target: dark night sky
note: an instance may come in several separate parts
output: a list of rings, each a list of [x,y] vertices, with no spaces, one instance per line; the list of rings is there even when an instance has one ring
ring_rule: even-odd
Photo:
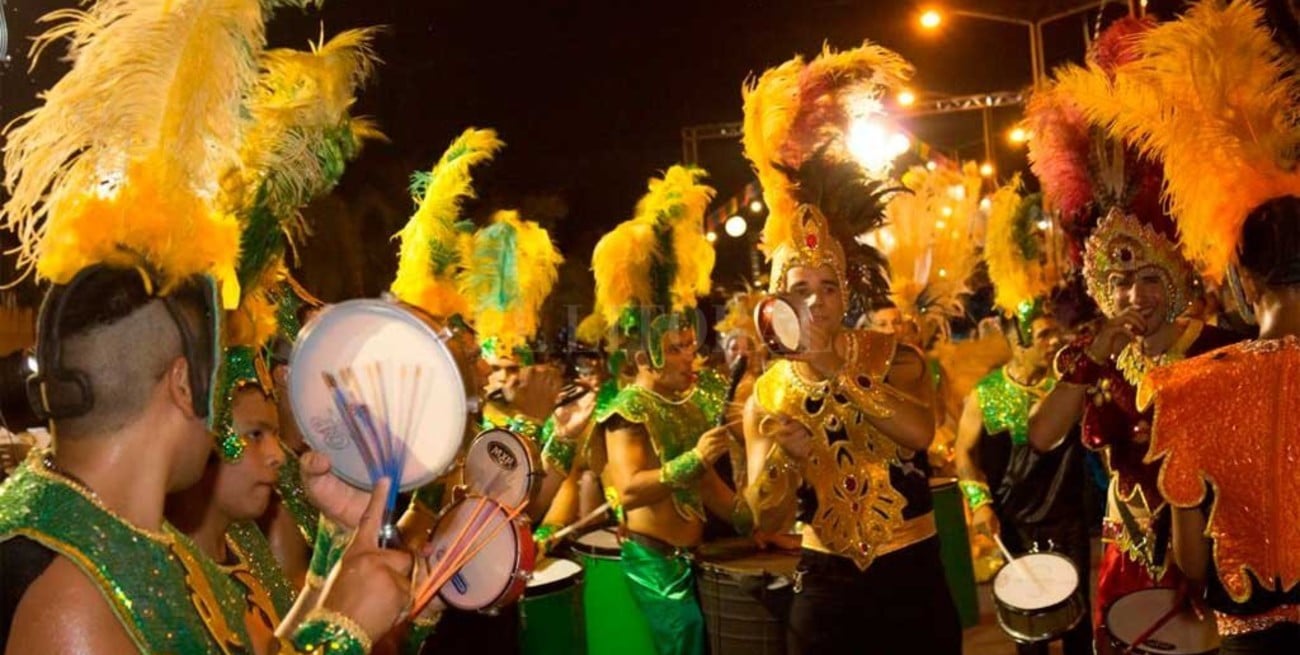
[[[352,26],[386,25],[377,45],[385,64],[362,98],[357,111],[376,117],[392,142],[372,145],[350,168],[335,196],[307,213],[334,211],[347,215],[366,250],[350,282],[321,290],[327,296],[377,292],[390,278],[395,249],[386,238],[399,227],[410,207],[403,188],[410,171],[429,166],[452,138],[467,126],[496,127],[508,145],[505,151],[475,175],[482,201],[470,208],[476,213],[519,203],[558,218],[553,233],[576,266],[581,266],[601,232],[628,216],[648,177],[680,159],[683,126],[739,120],[741,80],[798,53],[814,54],[824,41],[843,49],[871,39],[900,52],[917,66],[920,91],[954,94],[1017,89],[1029,83],[1028,42],[1024,27],[953,18],[941,34],[921,34],[914,25],[916,4],[908,0],[665,0],[660,2],[592,0],[507,1],[327,0],[325,10],[308,12],[283,11],[270,22],[271,45],[302,47],[324,27],[327,35]],[[6,121],[33,104],[35,91],[49,85],[62,69],[58,61],[44,61],[28,76],[22,39],[31,34],[33,17],[70,1],[8,0],[13,63],[0,73],[0,119]],[[924,140],[968,158],[982,157],[978,112],[913,121],[909,126]],[[750,179],[737,142],[713,142],[702,148],[700,164],[711,171],[721,199],[730,196]],[[321,224],[306,250],[305,276],[328,288],[340,261],[327,253],[349,236],[329,233],[331,224]],[[1081,57],[1088,18],[1076,17],[1047,27],[1049,65]],[[999,168],[1007,172],[1023,167],[1023,156],[1005,144],[1000,135],[1019,117],[1017,109],[997,111]],[[721,239],[718,281],[732,281],[745,270],[745,250]]]

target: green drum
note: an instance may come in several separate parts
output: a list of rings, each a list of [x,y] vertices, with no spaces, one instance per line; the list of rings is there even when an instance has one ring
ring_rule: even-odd
[[[545,559],[540,562],[533,572],[519,605],[520,647],[522,655],[583,655],[587,653],[583,608],[584,571],[578,563],[565,559]]]
[[[979,607],[969,535],[966,522],[963,500],[955,478],[935,478],[930,480],[935,517],[941,550],[941,557],[948,586],[959,614],[963,628],[971,628],[979,623]]]
[[[620,563],[621,556],[618,539],[611,529],[602,529],[590,532],[577,539],[573,548],[584,568],[583,602],[585,609],[587,651],[592,655],[657,655],[651,630],[630,591]]]

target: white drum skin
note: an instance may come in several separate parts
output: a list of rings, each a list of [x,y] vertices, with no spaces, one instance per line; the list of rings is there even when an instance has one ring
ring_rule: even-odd
[[[449,606],[468,611],[497,609],[517,600],[523,593],[534,566],[536,551],[525,520],[508,518],[508,511],[495,501],[477,496],[468,496],[447,508],[439,518],[431,541],[434,551],[429,561],[432,568],[445,557],[459,556],[450,548],[464,528],[465,534],[460,554],[482,543],[482,547],[440,590],[439,594]],[[477,539],[470,540],[480,525],[484,526]]]

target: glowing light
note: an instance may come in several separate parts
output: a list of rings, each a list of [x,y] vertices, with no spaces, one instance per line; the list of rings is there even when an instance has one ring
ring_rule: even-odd
[[[738,238],[744,235],[747,230],[747,221],[741,215],[733,215],[725,221],[724,228],[726,233],[733,238]]]
[[[948,187],[947,195],[954,200],[960,202],[966,200],[966,186],[958,184]]]
[[[868,118],[860,118],[851,123],[847,142],[848,150],[852,157],[870,173],[879,174],[887,172],[895,159],[910,149],[910,139],[904,134],[891,130],[879,121]]]
[[[992,177],[995,171],[994,166],[990,163],[987,162],[982,164],[979,168],[979,172],[981,176],[986,177]]]
[[[706,232],[706,240],[710,243],[716,242],[717,238],[717,234],[713,231]]]
[[[897,103],[903,107],[910,107],[916,102],[916,96],[914,92],[905,88],[897,94]]]
[[[937,11],[932,9],[924,11],[920,16],[919,21],[921,26],[926,29],[936,29],[942,22],[942,15]]]
[[[946,269],[942,268],[938,269],[937,273],[940,278],[946,278],[948,274],[946,270]]]
[[[937,170],[937,162],[933,161],[927,161],[926,165],[927,170],[932,171]]]
[[[1046,219],[1041,219],[1036,222],[1036,226],[1039,230],[1044,231],[1048,230],[1050,226],[1050,221]]]
[[[764,208],[763,201],[756,199],[749,204],[749,208],[751,212],[756,214],[762,212]]]
[[[980,201],[979,206],[980,210],[987,213],[991,210],[991,198],[985,197]]]
[[[942,230],[946,228],[946,222],[942,220],[936,220],[935,225],[936,230]]]
[[[950,217],[953,215],[953,211],[952,207],[948,206],[943,206],[940,211],[944,217]]]
[[[1009,130],[1007,137],[1009,142],[1015,145],[1026,143],[1031,137],[1031,133],[1023,127],[1017,126]]]

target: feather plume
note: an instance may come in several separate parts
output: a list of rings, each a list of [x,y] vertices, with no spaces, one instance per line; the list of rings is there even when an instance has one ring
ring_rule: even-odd
[[[899,193],[892,196],[884,210],[888,225],[869,238],[888,257],[891,295],[895,306],[923,327],[923,335],[946,334],[949,319],[961,316],[964,312],[962,297],[969,292],[965,284],[978,262],[976,247],[983,239],[979,205],[981,196],[982,180],[976,164],[969,162],[961,170],[912,168],[902,178],[903,186],[911,193]]]
[[[857,48],[841,52],[825,48],[820,56],[808,63],[798,56],[746,83],[742,91],[744,102],[743,146],[762,186],[769,213],[763,232],[762,246],[769,257],[777,246],[790,241],[794,236],[799,181],[790,176],[818,153],[833,161],[846,160],[844,137],[851,118],[880,112],[881,99],[891,90],[904,84],[912,75],[912,67],[894,52],[867,42]]]
[[[457,278],[460,274],[471,238],[471,225],[460,220],[461,201],[474,196],[470,174],[471,167],[491,159],[503,145],[494,130],[469,128],[454,141],[430,172],[414,176],[411,190],[418,208],[397,236],[400,240],[398,270],[390,291],[403,301],[415,305],[436,316],[468,315],[469,304],[458,288]]]
[[[995,291],[994,303],[1005,313],[1013,316],[1022,303],[1048,297],[1062,278],[1061,263],[1064,257],[1063,240],[1057,231],[1040,229],[1039,222],[1048,219],[1042,207],[1042,194],[1022,195],[1018,176],[992,194],[984,252],[989,276]]]
[[[1294,194],[1300,189],[1300,174],[1295,167],[1297,132],[1292,128],[1293,103],[1300,89],[1282,54],[1263,24],[1263,13],[1254,3],[1207,1],[1199,3],[1182,18],[1150,30],[1137,43],[1141,58],[1118,67],[1112,78],[1096,67],[1067,69],[1059,75],[1059,83],[1090,119],[1164,164],[1164,195],[1180,230],[1184,253],[1212,280],[1220,279],[1235,256],[1241,225],[1252,208],[1273,197]]]
[[[1027,105],[1025,123],[1032,136],[1028,144],[1028,159],[1033,172],[1040,182],[1046,199],[1050,199],[1051,209],[1060,213],[1063,221],[1069,224],[1078,223],[1083,219],[1094,200],[1094,183],[1089,153],[1092,141],[1091,129],[1081,112],[1055,84],[1050,84],[1032,93]]]
[[[258,0],[101,0],[88,10],[59,10],[42,19],[55,25],[37,41],[37,49],[67,38],[73,63],[70,71],[44,95],[44,105],[20,117],[7,132],[5,183],[11,196],[4,208],[5,224],[19,236],[18,264],[53,282],[65,282],[84,266],[100,262],[148,268],[166,286],[196,273],[210,273],[220,281],[224,304],[232,307],[239,294],[234,272],[238,248],[238,223],[213,205],[220,175],[238,164],[237,146],[242,142],[241,100],[256,77],[258,56],[264,45],[263,4]]]
[[[501,352],[510,352],[517,347],[525,346],[538,330],[540,312],[558,277],[558,268],[564,259],[553,244],[547,231],[534,222],[522,220],[517,211],[499,211],[493,217],[492,224],[478,231],[473,237],[472,246],[460,285],[461,294],[470,299],[475,328],[481,338],[496,339]]]

